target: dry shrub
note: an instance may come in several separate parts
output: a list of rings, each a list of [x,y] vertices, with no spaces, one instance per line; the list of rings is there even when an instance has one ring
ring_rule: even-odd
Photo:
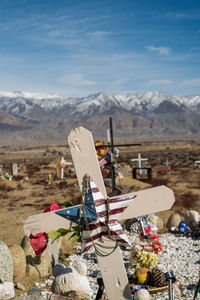
[[[18,181],[22,180],[24,177],[25,176],[20,175],[16,175],[18,176],[13,176],[13,180]]]
[[[177,199],[178,197],[178,202],[181,202],[182,206],[187,209],[190,209],[194,207],[197,201],[198,203],[199,199],[200,201],[199,196],[195,195],[188,191],[189,192],[187,192],[183,194],[178,196]]]
[[[47,179],[45,178],[40,178],[42,179],[31,180],[32,185],[47,185],[48,183]]]
[[[46,192],[45,194],[45,196],[43,192],[37,192],[33,191],[31,194],[32,197],[42,197],[46,196]]]
[[[33,176],[33,174],[40,171],[40,167],[38,166],[30,166],[27,168],[27,172],[29,177],[32,176]]]
[[[57,186],[59,189],[64,189],[68,187],[66,186],[68,186],[66,181],[62,181],[58,183]]]
[[[24,189],[20,183],[17,185],[17,189],[19,190],[23,190]]]
[[[8,182],[4,181],[5,182],[0,182],[0,192],[9,192],[14,190],[15,188],[9,185]]]
[[[158,177],[160,178],[152,178],[151,182],[150,182],[152,186],[153,187],[163,185],[167,186],[168,184],[168,179],[163,177]]]
[[[6,192],[2,192],[4,193],[0,193],[0,199],[8,199],[9,198],[9,194]]]

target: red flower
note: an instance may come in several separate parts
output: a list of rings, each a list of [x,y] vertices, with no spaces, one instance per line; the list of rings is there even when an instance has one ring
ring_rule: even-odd
[[[31,245],[34,250],[36,254],[37,255],[38,255],[43,252],[46,248],[47,247],[48,239],[47,234],[44,232],[40,232],[42,233],[37,233],[36,235],[32,235],[31,233],[30,237],[30,241]]]
[[[61,207],[55,202],[54,202],[52,203],[51,203],[50,207],[47,208],[43,211],[44,213],[56,210],[63,208]]]
[[[145,235],[149,236],[154,240],[158,241],[160,237],[159,235],[155,234],[153,234],[151,227],[152,226],[146,226],[148,227],[144,227],[144,231]],[[141,240],[143,238],[143,234],[141,234],[140,236]]]
[[[163,248],[162,244],[158,241],[154,240],[152,243],[152,245],[154,249],[154,250],[156,253],[157,254],[163,250]]]

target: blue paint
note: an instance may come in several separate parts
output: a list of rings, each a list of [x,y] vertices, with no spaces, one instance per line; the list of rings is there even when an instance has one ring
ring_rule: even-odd
[[[93,197],[92,191],[89,183],[88,193],[85,193],[85,201],[83,205],[79,205],[60,210],[54,212],[57,214],[73,222],[81,225],[84,226],[87,224],[89,224],[97,220],[97,215]],[[81,215],[80,212],[80,208],[81,210]]]

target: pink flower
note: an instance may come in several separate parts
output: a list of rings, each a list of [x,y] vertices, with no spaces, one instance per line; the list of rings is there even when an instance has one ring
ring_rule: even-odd
[[[44,232],[40,232],[42,233],[37,233],[36,235],[32,235],[31,233],[30,238],[30,242],[32,247],[36,254],[37,255],[38,255],[43,252],[46,248],[47,247],[48,239],[47,234]]]
[[[154,240],[158,241],[160,237],[159,235],[155,234],[153,234],[151,227],[152,226],[146,226],[148,227],[144,227],[144,231],[145,235],[149,236]],[[143,234],[141,234],[140,236],[141,240],[143,238]]]
[[[52,203],[51,203],[50,207],[47,208],[43,211],[44,213],[56,210],[63,208],[61,207],[55,202],[54,202]]]

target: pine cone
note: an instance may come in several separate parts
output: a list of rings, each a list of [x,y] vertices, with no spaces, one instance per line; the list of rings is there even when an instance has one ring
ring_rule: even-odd
[[[166,286],[166,282],[164,277],[164,273],[157,267],[154,267],[150,273],[149,276],[149,283],[151,286],[160,287]]]

